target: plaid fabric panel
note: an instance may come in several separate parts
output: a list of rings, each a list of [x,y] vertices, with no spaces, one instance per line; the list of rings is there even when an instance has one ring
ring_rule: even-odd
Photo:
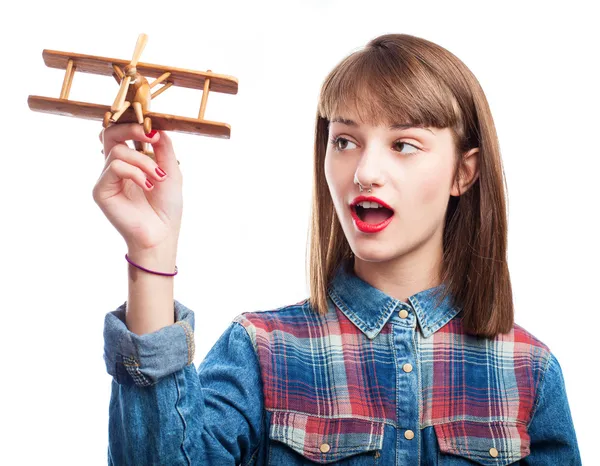
[[[352,454],[373,450],[381,449],[383,443],[384,423],[348,418],[324,418],[306,415],[301,413],[277,411],[273,413],[270,430],[270,438],[284,442],[300,454],[313,461],[320,462],[333,462]],[[324,452],[318,447],[324,443],[330,445],[331,451]]]
[[[340,311],[330,303],[329,313],[322,317],[312,311],[306,300],[298,304],[267,312],[250,312],[241,314],[234,319],[244,325],[255,343],[262,371],[265,400],[265,409],[273,411],[293,411],[315,416],[362,419],[372,421],[389,421],[395,424],[395,366],[389,340],[389,325],[385,328],[377,338],[370,340]],[[363,429],[369,429],[362,433],[372,435],[371,426],[367,423]],[[325,429],[326,425],[321,423],[320,428]]]
[[[544,366],[550,355],[549,348],[521,327],[516,324],[511,332],[499,336],[493,340],[475,337],[464,333],[459,315],[428,338],[419,337],[419,343],[423,388],[422,427],[434,425],[442,451],[468,456],[472,459],[494,461],[490,456],[490,448],[495,448],[504,459],[518,459],[529,454],[529,437],[527,429]]]
[[[269,436],[284,442],[300,454],[317,461],[321,454],[318,449],[324,441],[333,448],[327,458],[350,451],[366,451],[382,444],[384,423],[396,425],[396,367],[393,359],[391,327],[386,323],[377,337],[369,340],[332,302],[328,315],[320,316],[313,312],[306,301],[272,311],[243,313],[233,319],[246,327],[258,354],[262,373],[266,409],[273,413]],[[549,348],[516,323],[513,330],[492,340],[468,335],[462,329],[460,314],[426,339],[417,329],[419,371],[422,390],[420,413],[421,428],[433,425],[441,452],[467,457],[482,464],[510,464],[529,454],[529,437],[527,429],[545,364],[550,356]]]
[[[529,454],[529,442],[525,424],[505,421],[494,421],[480,422],[465,420],[446,423],[438,424],[434,426],[439,445],[441,451],[466,457],[480,464],[489,465],[505,465],[515,463],[525,456]],[[497,450],[497,456],[491,456],[490,451],[493,447]]]

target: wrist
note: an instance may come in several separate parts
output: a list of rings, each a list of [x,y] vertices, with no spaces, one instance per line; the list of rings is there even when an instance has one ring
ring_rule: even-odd
[[[177,246],[175,245],[164,245],[159,247],[141,250],[130,248],[128,249],[127,256],[130,260],[141,267],[155,271],[167,273],[174,273],[176,264]],[[134,267],[133,265],[129,264],[129,267]]]

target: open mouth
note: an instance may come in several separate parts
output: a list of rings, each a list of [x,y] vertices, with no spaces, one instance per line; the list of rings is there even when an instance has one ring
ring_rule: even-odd
[[[355,212],[359,219],[363,222],[375,225],[381,223],[388,219],[394,214],[392,210],[384,207],[372,208],[365,208],[359,205],[355,205],[351,207]]]

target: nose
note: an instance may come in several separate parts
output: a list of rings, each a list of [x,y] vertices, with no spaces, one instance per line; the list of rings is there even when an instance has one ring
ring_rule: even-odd
[[[380,164],[374,157],[370,157],[363,155],[357,168],[354,175],[354,184],[361,185],[366,189],[377,186],[381,187],[384,183],[382,174]]]

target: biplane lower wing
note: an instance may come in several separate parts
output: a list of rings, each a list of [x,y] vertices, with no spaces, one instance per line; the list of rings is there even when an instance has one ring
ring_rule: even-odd
[[[145,115],[152,119],[152,128],[154,129],[192,134],[197,134],[228,139],[230,138],[230,126],[224,123],[159,113],[150,112]],[[111,110],[111,106],[50,97],[30,95],[28,99],[29,108],[35,111],[95,120],[103,120],[105,113]],[[138,122],[134,110],[130,107],[119,117],[119,122]]]

